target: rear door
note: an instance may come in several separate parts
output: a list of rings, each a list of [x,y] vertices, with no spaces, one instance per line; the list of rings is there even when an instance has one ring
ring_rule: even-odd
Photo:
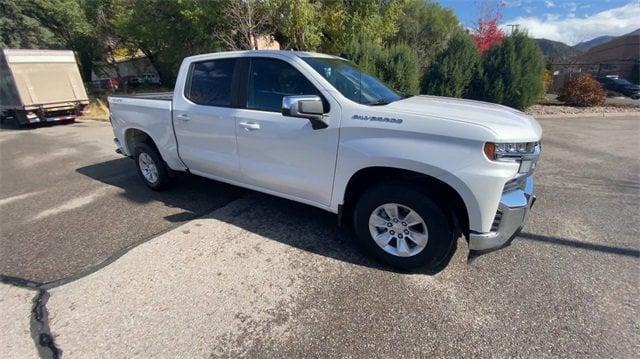
[[[266,57],[253,57],[250,62],[246,85],[246,97],[236,115],[238,147],[243,182],[285,195],[291,196],[325,206],[330,204],[339,135],[340,107],[333,97],[320,91],[318,86],[297,68],[281,59]],[[282,97],[291,95],[319,95],[326,101],[328,128],[313,130],[309,119],[289,117],[281,115]]]
[[[191,172],[209,177],[234,180],[239,180],[240,176],[236,137],[236,126],[234,116],[236,112],[235,103],[236,94],[234,90],[237,80],[234,74],[239,60],[235,58],[218,58],[191,63],[187,77],[183,93],[175,95],[173,112],[175,133],[177,138],[179,155]]]

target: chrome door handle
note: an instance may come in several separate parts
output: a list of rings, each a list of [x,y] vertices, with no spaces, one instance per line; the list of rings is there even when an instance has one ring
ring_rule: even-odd
[[[177,118],[178,119],[182,121],[190,121],[190,117],[186,114],[180,114],[182,115],[178,115]]]
[[[260,125],[256,123],[252,122],[242,122],[238,124],[243,128],[248,131],[258,130],[260,129]]]

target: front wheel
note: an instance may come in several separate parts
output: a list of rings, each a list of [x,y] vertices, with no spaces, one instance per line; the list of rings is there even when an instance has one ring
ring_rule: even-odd
[[[147,186],[154,190],[159,191],[166,189],[170,183],[170,179],[169,171],[157,150],[145,143],[141,143],[136,146],[135,157],[136,165],[140,176]]]
[[[453,231],[445,214],[440,207],[433,202],[430,197],[416,187],[406,184],[385,184],[373,187],[366,191],[356,203],[354,215],[354,226],[357,238],[361,245],[378,258],[394,267],[405,270],[413,270],[421,267],[434,268],[440,265],[450,253],[454,244]]]

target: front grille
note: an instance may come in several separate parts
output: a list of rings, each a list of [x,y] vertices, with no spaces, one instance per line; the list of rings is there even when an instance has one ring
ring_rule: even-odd
[[[503,213],[499,210],[498,210],[494,218],[494,220],[491,227],[491,232],[493,232],[498,231],[502,217]]]

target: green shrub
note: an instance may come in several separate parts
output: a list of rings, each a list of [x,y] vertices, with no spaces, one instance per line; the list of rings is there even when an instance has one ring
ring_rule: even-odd
[[[380,73],[381,73],[379,65],[384,63],[386,60],[386,53],[382,47],[371,39],[365,36],[361,36],[356,39],[352,40],[347,48],[347,50],[339,55],[356,63],[360,69],[370,74],[380,78]]]
[[[411,47],[415,52],[418,58],[419,68],[423,70],[427,67],[436,62],[436,58],[446,49],[453,34],[465,32],[459,20],[452,9],[443,6],[434,1],[416,0],[404,0],[400,2],[402,7],[403,15],[397,25],[399,29],[391,41],[399,43],[405,43]]]
[[[473,89],[471,97],[486,101],[498,103],[523,110],[535,103],[542,93],[543,87],[544,58],[534,40],[521,31],[516,31],[501,44],[494,47],[486,53],[483,59],[482,71],[473,82]]]
[[[385,50],[386,61],[381,64],[381,79],[391,87],[401,93],[414,95],[419,93],[419,82],[420,76],[418,66],[417,56],[411,48],[404,44],[396,44]]]
[[[606,95],[600,83],[587,74],[581,74],[566,82],[559,95],[560,98],[567,103],[575,106],[586,107],[603,105],[606,99]]]
[[[358,65],[360,69],[378,78],[390,87],[399,92],[409,94],[415,94],[419,93],[419,70],[417,58],[414,51],[406,45],[402,44],[397,44],[387,48],[380,46],[373,41],[362,36],[359,40],[352,41],[346,53],[340,55],[349,59]]]
[[[422,92],[428,94],[442,96],[457,97],[461,97],[466,95],[473,77],[477,75],[478,69],[481,63],[481,58],[477,49],[470,36],[465,33],[457,33],[449,42],[447,49],[439,55],[425,73],[422,82]]]

